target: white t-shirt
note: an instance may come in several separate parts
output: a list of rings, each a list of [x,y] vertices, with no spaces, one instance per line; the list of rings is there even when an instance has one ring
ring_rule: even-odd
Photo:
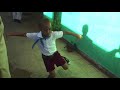
[[[44,40],[46,39],[43,39],[44,48],[40,41],[37,43],[39,48],[40,48],[41,51],[43,55],[48,56],[52,55],[57,51],[56,44],[56,39],[61,38],[63,35],[63,31],[52,31],[51,35],[48,39]],[[35,41],[39,38],[43,38],[42,35],[42,33],[40,32],[38,33],[27,33],[26,36],[31,39]]]

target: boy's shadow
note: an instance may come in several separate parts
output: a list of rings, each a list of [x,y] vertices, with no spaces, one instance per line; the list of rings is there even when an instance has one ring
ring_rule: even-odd
[[[92,50],[93,46],[92,40],[87,36],[88,32],[88,25],[86,23],[84,26],[83,24],[82,30],[82,34],[83,32],[82,37],[83,37],[80,41],[79,39],[78,46],[79,47],[84,51],[89,52]]]

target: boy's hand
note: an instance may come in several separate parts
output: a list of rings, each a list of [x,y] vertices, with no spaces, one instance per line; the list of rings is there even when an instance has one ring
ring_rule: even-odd
[[[79,34],[76,35],[77,39],[82,39],[83,38],[82,35],[77,35]]]
[[[78,41],[83,38],[82,35],[77,34],[76,37],[76,39],[77,37],[76,42],[80,42]]]

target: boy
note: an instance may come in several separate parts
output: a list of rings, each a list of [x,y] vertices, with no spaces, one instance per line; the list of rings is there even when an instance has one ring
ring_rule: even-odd
[[[83,36],[69,32],[63,31],[51,31],[51,23],[49,19],[45,18],[44,17],[39,25],[40,32],[38,33],[10,33],[6,35],[13,36],[20,36],[27,37],[31,39],[35,40],[35,42],[32,47],[33,48],[35,46],[36,42],[41,50],[42,56],[47,72],[49,72],[49,74],[48,78],[54,78],[56,77],[55,73],[55,69],[54,64],[56,64],[58,66],[62,66],[64,70],[68,69],[68,66],[65,60],[64,59],[57,50],[55,41],[57,41],[55,40],[64,36],[62,35],[72,35],[78,38],[79,39],[83,38],[81,37]]]

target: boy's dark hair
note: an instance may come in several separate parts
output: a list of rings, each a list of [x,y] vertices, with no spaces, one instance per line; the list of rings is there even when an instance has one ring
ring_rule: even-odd
[[[43,23],[47,22],[51,22],[50,21],[48,18],[44,17],[40,20],[40,21],[38,25],[40,28],[43,24]]]

